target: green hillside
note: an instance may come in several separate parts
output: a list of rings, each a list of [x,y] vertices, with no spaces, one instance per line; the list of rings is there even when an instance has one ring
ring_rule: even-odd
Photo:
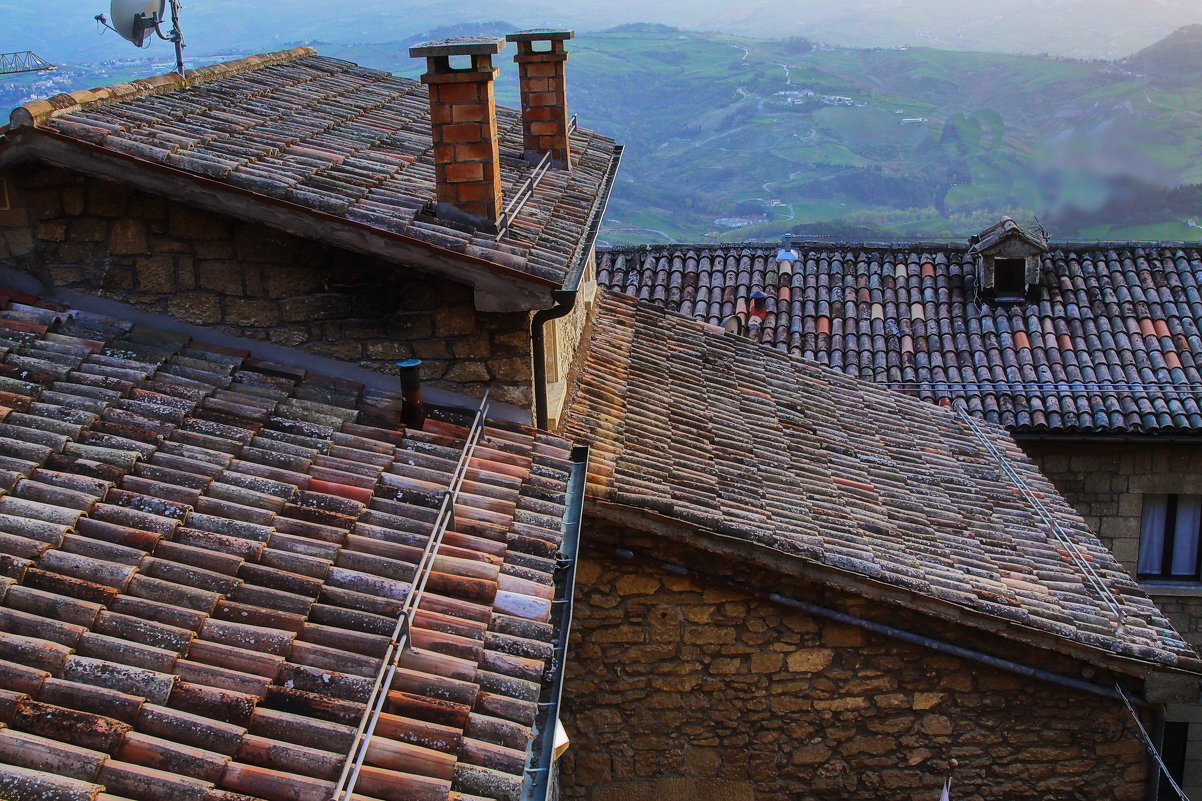
[[[1197,239],[1202,208],[1177,196],[1171,204],[1159,198],[1167,188],[1202,182],[1202,75],[1181,65],[1202,62],[1202,26],[1190,26],[1122,62],[1105,62],[914,48],[855,49],[818,46],[801,39],[769,41],[693,32],[652,25],[635,25],[580,36],[571,43],[569,98],[583,125],[609,133],[628,147],[603,236],[609,242],[632,242],[764,239],[788,233],[963,237],[1004,214],[1044,219],[1057,237]],[[400,45],[324,46],[323,51],[415,77],[422,69]],[[501,102],[515,103],[514,72],[502,63]]]
[[[1202,232],[1202,51],[1202,25],[1189,26],[1122,61],[1091,61],[915,48],[859,49],[820,46],[801,39],[759,40],[640,24],[580,35],[570,44],[569,95],[582,125],[606,132],[627,147],[602,238],[609,242],[767,240],[785,234],[962,238],[1007,213],[1019,218],[1038,216],[1057,238],[1197,240]],[[103,84],[156,69],[131,61],[71,68],[0,84],[0,101]],[[425,66],[406,53],[411,40],[368,44],[314,43],[322,53],[415,78]],[[514,24],[496,21],[428,31],[420,36],[505,34]],[[516,70],[503,54],[499,102],[517,105]]]
[[[1202,37],[1176,34],[1171,47],[1149,49],[1127,63],[1085,62],[1034,57],[913,49],[863,50],[814,47],[805,42],[738,39],[641,26],[582,38],[574,47],[572,99],[585,124],[613,133],[629,147],[605,234],[613,241],[637,241],[766,238],[789,231],[834,233],[854,229],[909,236],[964,236],[1004,213],[1068,222],[1103,207],[1122,215],[1125,207],[1113,203],[1116,183],[1150,194],[1181,184],[1202,183],[1202,74],[1174,69],[1189,54],[1202,64]],[[1139,223],[1140,237],[1179,239],[1199,231],[1177,217]],[[1127,219],[1109,219],[1111,228],[1126,230]],[[1081,226],[1055,234],[1087,235]]]

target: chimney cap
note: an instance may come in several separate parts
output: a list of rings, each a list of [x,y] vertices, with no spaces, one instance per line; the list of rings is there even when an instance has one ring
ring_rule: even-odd
[[[470,36],[447,38],[427,41],[414,44],[409,50],[410,57],[422,57],[433,58],[447,56],[480,55],[491,55],[500,53],[506,47],[506,39],[498,37],[478,37]]]
[[[565,29],[551,29],[530,29],[508,34],[505,38],[511,42],[550,41],[564,40],[574,38],[574,31]]]

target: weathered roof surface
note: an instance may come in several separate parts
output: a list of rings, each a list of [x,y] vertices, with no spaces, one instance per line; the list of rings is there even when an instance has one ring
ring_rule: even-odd
[[[714,324],[730,321],[757,342],[929,400],[962,399],[973,414],[1018,432],[1202,434],[1202,286],[1202,249],[1143,246],[1057,249],[1045,254],[1038,303],[977,304],[971,289],[974,261],[961,247],[881,248],[797,245],[780,260],[777,247],[672,247],[610,251],[601,255],[598,273],[601,284]],[[751,295],[758,290],[766,295],[762,320],[751,314]]]
[[[0,321],[0,718],[0,791],[6,798],[92,798],[102,785],[112,799],[230,801],[330,798],[361,718],[466,434],[457,412],[444,411],[421,431],[398,429],[398,398],[169,334],[4,293]],[[567,473],[566,442],[527,429],[488,424],[471,460],[455,512],[412,624],[413,649],[402,656],[354,798],[445,798],[451,791],[496,798],[517,797],[553,633],[549,619]]]
[[[562,284],[595,217],[601,209],[615,153],[613,140],[580,128],[571,135],[572,171],[549,170],[503,237],[448,226],[422,211],[434,196],[434,161],[427,89],[418,82],[317,54],[309,47],[206,67],[188,74],[193,87],[180,89],[175,75],[36,101],[13,111],[13,125],[30,124],[103,149],[192,174],[494,262],[538,280]],[[524,160],[520,111],[497,108],[504,197],[513,197],[532,169]]]
[[[981,439],[953,412],[757,345],[748,340],[619,294],[602,292],[591,345],[568,410],[566,431],[593,445],[588,492],[601,506],[624,507],[687,524],[703,541],[705,531],[763,546],[766,565],[779,567],[779,558],[910,593],[917,606],[944,608],[947,603],[995,622],[1150,662],[1198,666],[1197,658],[1163,615],[1003,430],[986,424]],[[1065,537],[1058,539],[988,447],[998,448]],[[1100,576],[1108,594],[1097,591],[1073,558],[1073,546]],[[1108,595],[1124,614],[1121,630],[1107,604]]]
[[[1020,225],[1008,216],[1004,216],[1001,220],[969,238],[970,250],[979,251],[986,251],[1008,237],[1014,236],[1041,250],[1046,250],[1048,246],[1046,235],[1043,231]]]

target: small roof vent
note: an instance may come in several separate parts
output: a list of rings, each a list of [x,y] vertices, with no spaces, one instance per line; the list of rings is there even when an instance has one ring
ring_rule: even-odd
[[[981,301],[997,303],[1013,303],[1038,301],[1041,269],[1041,257],[1048,249],[1047,233],[1039,226],[1026,227],[1018,224],[1010,216],[1005,216],[998,222],[969,239],[969,254],[976,257],[976,295]]]

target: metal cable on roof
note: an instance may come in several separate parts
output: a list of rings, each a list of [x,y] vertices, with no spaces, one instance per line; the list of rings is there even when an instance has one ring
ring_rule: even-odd
[[[1061,527],[1054,517],[1013,466],[1008,458],[984,433],[973,416],[969,414],[963,401],[957,401],[952,408],[978,440],[992,456],[1024,498],[1035,510],[1056,539],[1064,547],[1069,558],[1082,574],[1085,580],[1094,590],[1115,615],[1120,629],[1125,619],[1125,613],[1118,599],[1094,569],[1077,545]]]
[[[1125,705],[1137,727],[1139,736],[1147,752],[1157,764],[1161,773],[1168,781],[1173,790],[1182,801],[1191,801],[1173,777],[1163,759],[1143,725],[1130,701],[1116,681],[1114,688]]]
[[[338,782],[330,801],[349,801],[354,791],[373,736],[402,656],[408,648],[410,636],[410,624],[420,605],[438,551],[448,527],[454,520],[454,507],[474,451],[482,434],[489,407],[487,390],[477,410],[449,484],[444,492],[437,517],[426,545],[418,561],[410,592],[405,599],[361,721]]]
[[[1002,391],[1019,389],[1028,390],[1051,390],[1081,392],[1116,392],[1152,395],[1174,394],[1179,395],[1202,395],[1202,384],[1162,384],[1147,382],[1115,383],[1060,382],[998,381],[986,382],[940,381],[926,381],[873,382],[879,386],[902,390],[932,390],[944,389]]]

